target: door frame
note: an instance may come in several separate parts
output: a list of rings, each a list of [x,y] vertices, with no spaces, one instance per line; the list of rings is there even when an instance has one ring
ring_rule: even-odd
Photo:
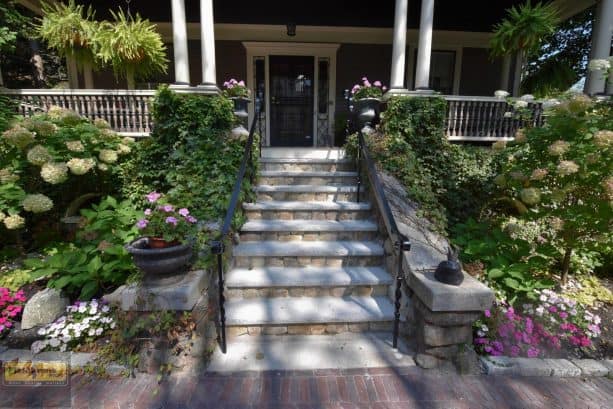
[[[313,109],[313,147],[318,146],[319,133],[318,128],[318,108],[319,94],[318,90],[319,76],[319,58],[327,58],[329,62],[328,123],[328,133],[333,135],[336,97],[336,58],[340,43],[309,43],[287,42],[243,42],[246,52],[246,69],[247,75],[246,84],[249,89],[254,90],[254,57],[264,57],[265,63],[265,88],[266,130],[263,141],[263,146],[270,146],[270,91],[269,87],[270,73],[269,57],[273,55],[286,56],[314,56],[314,86]],[[255,108],[253,103],[249,108],[249,124],[252,120]]]

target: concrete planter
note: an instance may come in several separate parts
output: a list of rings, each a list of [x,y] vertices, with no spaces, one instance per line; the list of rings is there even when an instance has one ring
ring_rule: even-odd
[[[156,249],[149,247],[149,238],[140,238],[125,246],[126,250],[132,255],[135,264],[143,273],[146,280],[153,281],[175,275],[185,272],[193,252],[191,246],[186,244],[181,244],[164,248]]]

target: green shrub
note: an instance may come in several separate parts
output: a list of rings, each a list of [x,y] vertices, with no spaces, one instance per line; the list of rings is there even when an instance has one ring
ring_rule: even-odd
[[[3,95],[0,95],[0,132],[3,132],[10,127],[11,123],[15,118],[16,114],[15,113],[15,104],[13,100],[7,96]]]

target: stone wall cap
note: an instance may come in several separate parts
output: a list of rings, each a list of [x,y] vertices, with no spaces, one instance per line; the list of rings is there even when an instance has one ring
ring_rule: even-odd
[[[483,311],[491,307],[494,301],[494,292],[485,285],[468,274],[464,273],[464,280],[461,285],[455,286],[442,283],[436,280],[434,276],[434,270],[424,270],[422,271],[410,271],[407,277],[409,287],[413,290],[415,294],[431,311],[438,312],[442,312]],[[408,253],[404,254],[405,265],[409,265],[408,260]]]

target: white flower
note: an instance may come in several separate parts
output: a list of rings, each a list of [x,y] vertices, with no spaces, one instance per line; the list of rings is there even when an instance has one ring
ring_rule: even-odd
[[[538,306],[540,307],[537,307],[535,311],[538,316],[542,316],[543,315],[545,310],[543,306]]]
[[[61,338],[61,340],[63,343],[67,343],[72,339],[70,335],[66,336],[65,336]]]
[[[479,330],[478,329],[477,334],[479,337],[484,337],[485,335],[485,333],[483,331]]]
[[[115,321],[114,323],[113,321],[110,326],[111,329],[114,329],[116,325]]]
[[[94,336],[96,332],[96,330],[92,328],[92,329],[89,330],[88,333],[89,336]]]
[[[53,338],[49,340],[49,345],[54,348],[59,347],[61,343],[59,339],[55,338]]]
[[[494,96],[498,98],[505,98],[509,96],[509,92],[508,92],[504,90],[497,90],[494,92]]]
[[[103,328],[97,328],[95,332],[96,336],[100,336],[103,332]]]
[[[73,140],[75,141],[66,141],[65,144],[68,150],[72,151],[73,152],[82,152],[86,149],[85,148],[81,141],[77,140]]]
[[[487,324],[486,326],[485,324],[481,326],[481,330],[484,332],[488,332],[489,331],[489,327],[488,329]]]
[[[40,145],[36,145],[30,149],[27,154],[27,161],[35,165],[40,166],[52,160],[52,157],[49,152],[44,146]]]
[[[34,354],[38,354],[39,353],[44,349],[45,349],[47,345],[47,341],[43,340],[37,340],[39,341],[34,341],[31,345],[31,350]]]
[[[560,304],[559,307],[562,311],[566,311],[566,305],[562,304]]]
[[[72,158],[66,163],[71,172],[76,175],[84,175],[96,165],[96,161],[92,158],[87,158],[83,159],[79,158]]]
[[[511,111],[508,111],[504,113],[504,118],[511,118],[513,115]]]
[[[541,294],[539,298],[539,300],[543,302],[547,301],[547,296],[545,294]]]
[[[114,163],[118,160],[118,155],[116,151],[107,149],[104,149],[100,151],[99,155],[99,159],[104,162],[110,164]]]
[[[43,328],[41,328],[37,331],[38,335],[46,335],[47,330],[44,326]]]
[[[597,325],[599,325],[601,323],[601,319],[600,316],[597,315],[593,317],[593,323]]]
[[[48,197],[42,194],[30,194],[26,195],[22,202],[22,207],[27,211],[34,213],[43,213],[48,211],[53,208],[53,201]]]
[[[101,310],[102,310],[103,313],[106,313],[110,311],[110,307],[108,305],[104,305]]]
[[[577,165],[574,161],[564,160],[566,161],[561,161],[558,165],[556,169],[557,173],[562,176],[565,176],[573,174],[579,171],[579,165]]]
[[[85,313],[87,310],[87,305],[84,303],[83,303],[79,305],[78,312],[81,313]]]
[[[514,105],[515,105],[516,108],[520,108],[520,109],[528,107],[528,102],[524,100],[517,100]]]
[[[64,344],[60,347],[60,351],[63,352],[65,352],[67,350],[67,346],[68,345]]]
[[[97,304],[91,304],[89,311],[90,316],[91,315],[95,315],[97,312]]]
[[[543,101],[542,105],[544,109],[548,109],[552,108],[561,104],[561,103],[558,99],[552,98],[551,99],[547,99],[544,101]]]
[[[15,230],[20,228],[24,226],[25,224],[25,219],[16,213],[15,215],[11,215],[4,218],[3,222],[6,228],[10,230]]]
[[[43,179],[47,182],[51,184],[58,184],[64,182],[68,177],[68,168],[66,164],[61,162],[55,163],[51,162],[47,162],[42,166],[40,174]]]
[[[609,60],[605,59],[594,59],[589,61],[588,68],[591,71],[605,71],[611,68],[611,64]]]
[[[535,97],[533,95],[529,94],[525,94],[520,97],[520,100],[530,102],[535,100]]]

